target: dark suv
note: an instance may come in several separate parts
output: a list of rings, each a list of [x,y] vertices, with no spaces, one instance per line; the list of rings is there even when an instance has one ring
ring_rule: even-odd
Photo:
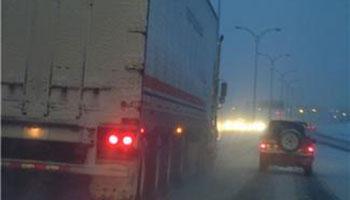
[[[273,120],[269,124],[268,128],[266,132],[262,137],[260,141],[259,147],[260,157],[259,167],[260,171],[266,171],[270,165],[287,166],[295,166],[304,168],[305,175],[312,175],[312,165],[314,160],[315,146],[316,148],[315,141],[307,135],[305,123],[294,121]]]

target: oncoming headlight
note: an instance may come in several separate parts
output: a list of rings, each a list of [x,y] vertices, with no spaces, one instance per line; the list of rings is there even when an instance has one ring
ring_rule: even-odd
[[[230,131],[249,132],[261,132],[265,130],[267,126],[265,122],[259,121],[249,122],[242,119],[237,119],[239,120],[227,120],[218,124],[218,130],[221,131]]]

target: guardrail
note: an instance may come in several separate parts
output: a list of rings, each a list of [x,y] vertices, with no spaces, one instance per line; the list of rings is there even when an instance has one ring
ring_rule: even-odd
[[[339,149],[345,151],[350,152],[350,141],[345,140],[338,138],[323,134],[318,132],[312,137],[317,140],[315,141],[319,144],[327,145],[328,146]]]

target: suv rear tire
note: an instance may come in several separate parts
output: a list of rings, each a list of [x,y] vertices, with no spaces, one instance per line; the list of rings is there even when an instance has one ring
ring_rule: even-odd
[[[289,152],[293,152],[300,148],[301,141],[301,133],[294,129],[288,129],[283,131],[282,131],[279,136],[279,144],[284,151]]]
[[[259,164],[259,171],[262,172],[266,172],[268,169],[269,165],[268,158],[267,160],[266,156],[260,155]]]

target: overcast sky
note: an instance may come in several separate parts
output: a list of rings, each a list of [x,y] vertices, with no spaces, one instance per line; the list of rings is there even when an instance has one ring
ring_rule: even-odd
[[[229,94],[226,106],[243,105],[252,98],[252,84],[254,49],[252,37],[245,32],[235,30],[235,25],[246,26],[258,32],[266,28],[275,27],[281,27],[283,32],[267,34],[261,41],[260,51],[274,56],[288,53],[292,57],[280,61],[276,65],[278,69],[283,72],[294,69],[299,70],[296,74],[289,76],[289,80],[297,79],[301,80],[295,86],[298,92],[299,100],[302,104],[332,107],[350,107],[350,80],[349,49],[350,43],[349,0],[222,0],[221,32],[225,37],[222,56],[222,78],[229,83]],[[269,64],[263,57],[259,61],[258,100],[268,99],[269,77]],[[278,98],[280,93],[280,82],[276,79],[275,97]],[[218,3],[214,0],[214,4]]]

